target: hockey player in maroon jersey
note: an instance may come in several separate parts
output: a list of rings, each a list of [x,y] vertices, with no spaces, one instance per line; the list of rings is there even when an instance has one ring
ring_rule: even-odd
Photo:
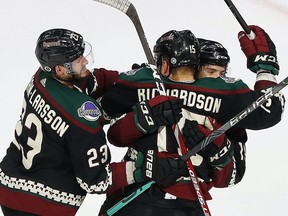
[[[85,42],[80,34],[66,29],[52,29],[44,32],[38,37],[35,54],[42,67],[33,76],[24,93],[24,97],[21,117],[16,126],[15,133],[15,138],[10,145],[5,156],[0,164],[0,202],[2,210],[5,216],[27,216],[34,215],[53,216],[57,215],[70,216],[75,215],[84,200],[86,193],[93,193],[102,194],[135,182],[134,171],[141,175],[147,169],[146,164],[137,163],[137,168],[134,162],[125,161],[118,163],[110,163],[111,158],[104,131],[101,124],[103,116],[102,109],[95,100],[80,90],[75,84],[86,79],[90,74],[86,67],[88,63],[88,58],[84,52],[89,51],[89,43]],[[149,166],[158,174],[148,177],[142,176],[141,182],[152,178],[161,185],[166,186],[173,184],[178,177],[187,174],[187,170],[183,161],[171,158],[159,158],[155,154]],[[155,111],[153,115],[148,116],[160,126],[166,124],[175,124],[181,117],[182,102],[174,97],[167,97],[160,100],[154,99],[150,101],[150,109]],[[169,116],[163,114],[160,108],[164,105],[171,112]],[[152,155],[142,154],[141,159],[145,160]],[[173,169],[167,170],[167,164],[172,164]]]
[[[256,26],[251,26],[256,35],[255,41],[250,41],[244,34],[240,39],[240,43],[245,54],[247,54],[248,68],[257,73],[255,91],[250,90],[247,85],[240,80],[222,77],[195,80],[195,67],[198,67],[197,56],[197,44],[186,41],[183,44],[183,38],[191,33],[187,31],[170,31],[163,35],[157,42],[154,51],[159,69],[167,77],[163,77],[167,94],[175,96],[184,100],[183,119],[180,123],[183,133],[190,121],[196,120],[213,130],[219,126],[207,122],[207,116],[211,116],[222,124],[226,122],[253,102],[269,88],[277,84],[274,75],[278,74],[279,67],[277,62],[275,46],[267,34],[260,28]],[[178,146],[172,129],[168,126],[158,130],[147,124],[143,129],[143,122],[145,118],[141,118],[141,108],[138,104],[132,108],[131,104],[149,99],[158,94],[149,68],[141,68],[120,75],[118,80],[111,90],[106,93],[101,102],[104,109],[110,116],[118,116],[134,109],[134,112],[124,115],[109,129],[108,136],[111,143],[131,146],[126,156],[125,160],[134,160],[138,152],[143,152],[152,149],[161,153],[178,154]],[[119,211],[118,215],[156,215],[160,214],[179,215],[202,215],[191,180],[183,178],[173,186],[164,189],[156,185]],[[225,148],[230,152],[234,149],[223,135],[210,144],[211,148],[201,152],[193,158],[196,171],[201,182],[201,186],[207,200],[211,198],[208,191],[215,183],[211,179],[215,170],[223,169],[231,160],[231,154],[227,154],[218,160],[210,160],[212,155]],[[262,107],[258,109],[237,124],[234,128],[243,129],[253,129],[257,130],[271,127],[280,121],[284,106],[284,96],[278,93]],[[103,207],[103,213],[110,206],[117,201],[116,194],[109,194],[107,201]],[[127,196],[138,187],[134,185],[125,188],[122,196]],[[256,62],[252,61],[260,55],[268,55],[276,61],[271,62],[264,58]],[[216,183],[226,187],[226,178],[218,180]],[[127,122],[136,120],[136,123],[141,123],[141,127],[135,127]],[[188,132],[183,139],[193,140]],[[186,143],[189,149],[198,143]],[[199,128],[206,135],[210,132],[205,129]],[[168,194],[172,195],[172,199],[168,200]],[[228,178],[232,173],[227,173]],[[137,118],[133,116],[138,113]],[[204,160],[205,156],[209,160]],[[139,141],[141,135],[143,136]]]

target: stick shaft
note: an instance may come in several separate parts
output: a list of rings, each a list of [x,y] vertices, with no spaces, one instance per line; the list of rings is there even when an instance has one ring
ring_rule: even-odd
[[[224,0],[227,5],[232,13],[239,23],[249,38],[252,40],[255,38],[255,33],[252,31],[251,30],[248,26],[246,22],[234,4],[231,0]]]

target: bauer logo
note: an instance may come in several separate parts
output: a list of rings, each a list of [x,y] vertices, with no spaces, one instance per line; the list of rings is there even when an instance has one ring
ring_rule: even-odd
[[[79,117],[83,117],[87,120],[90,121],[94,121],[98,120],[101,115],[101,111],[99,109],[93,102],[89,101],[83,103],[81,107],[78,109],[78,113]]]

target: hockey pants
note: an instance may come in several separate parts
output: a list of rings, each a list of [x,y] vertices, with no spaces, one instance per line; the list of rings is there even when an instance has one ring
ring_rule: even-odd
[[[202,209],[198,201],[187,200],[176,198],[178,199],[165,199],[165,192],[155,185],[152,185],[149,189],[142,194],[137,197],[113,215],[118,216],[157,216],[161,215],[178,216],[204,216]],[[104,203],[101,208],[99,215],[106,212],[112,206],[119,201],[119,199],[123,198],[123,194],[117,198],[117,193],[109,195]],[[130,187],[130,193],[136,190],[134,187],[132,191]],[[128,196],[129,193],[124,193],[124,196]]]

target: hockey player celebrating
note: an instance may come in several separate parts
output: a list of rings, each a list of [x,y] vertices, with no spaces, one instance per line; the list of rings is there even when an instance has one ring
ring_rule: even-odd
[[[134,162],[110,163],[111,157],[101,122],[103,118],[102,109],[95,100],[80,90],[74,83],[85,82],[90,74],[86,67],[88,63],[88,57],[85,53],[89,47],[89,43],[85,42],[80,34],[66,29],[53,29],[43,32],[38,39],[35,52],[41,67],[33,76],[24,93],[24,97],[21,117],[16,126],[15,137],[7,151],[6,155],[0,165],[0,202],[2,210],[5,216],[25,216],[38,215],[53,216],[57,215],[70,216],[75,215],[82,203],[87,193],[95,193],[99,194],[114,190],[135,182],[133,171],[141,173],[147,169],[146,164],[137,163],[137,169]],[[150,163],[150,167],[159,174],[153,177],[154,181],[167,186],[173,184],[177,178],[187,173],[185,162],[176,159],[166,158],[158,158],[156,154]],[[150,109],[155,110],[155,115],[149,116],[160,125],[177,123],[180,117],[182,103],[176,97],[167,97],[160,101],[153,100]],[[172,113],[173,118],[168,121],[162,115],[158,108],[164,105]],[[169,171],[165,168],[171,163],[175,164],[175,169]],[[144,160],[151,155],[142,154],[140,158]],[[150,180],[145,175],[141,181]]]
[[[231,186],[240,182],[244,175],[246,168],[246,150],[247,134],[245,129],[230,129],[226,134],[231,142],[233,142],[233,153],[234,151],[233,160],[224,168],[226,169],[219,170],[214,173],[217,178],[213,178],[214,183],[221,179],[220,184],[214,184],[215,187],[224,187]],[[198,79],[209,77],[225,79],[227,72],[228,65],[230,61],[230,57],[226,48],[220,43],[216,41],[209,40],[201,38],[198,38],[199,43],[200,47],[200,65],[197,74]],[[222,178],[221,174],[226,175]],[[228,172],[231,175],[227,175]],[[226,179],[226,182],[222,179]]]
[[[179,122],[187,148],[192,148],[196,145],[194,129],[189,130],[189,126],[196,127],[188,122],[195,120],[212,130],[220,126],[207,120],[207,116],[211,116],[221,124],[225,123],[261,96],[268,88],[277,84],[274,75],[278,74],[279,67],[277,61],[271,62],[262,58],[260,62],[254,62],[256,56],[264,54],[272,56],[277,59],[275,46],[264,30],[257,26],[251,26],[257,37],[252,41],[245,35],[240,34],[240,42],[242,49],[247,56],[248,66],[253,72],[257,73],[255,91],[250,90],[247,85],[240,80],[221,78],[206,78],[195,81],[195,73],[199,63],[199,50],[198,41],[190,31],[170,31],[166,33],[157,40],[154,50],[157,65],[162,74],[165,85],[167,94],[175,96],[184,100],[183,118]],[[151,124],[147,124],[143,111],[137,102],[141,101],[145,105],[149,99],[158,94],[150,68],[141,68],[120,75],[118,81],[104,96],[101,102],[104,109],[110,116],[116,116],[133,110],[133,112],[122,116],[108,131],[108,138],[111,143],[130,147],[125,158],[128,161],[137,161],[135,155],[152,149],[162,155],[174,155],[179,153],[178,144],[171,127],[163,127],[158,130]],[[155,185],[120,210],[116,215],[157,215],[161,214],[172,215],[203,215],[197,196],[190,179],[182,178],[180,181],[170,187],[165,188]],[[220,170],[227,167],[231,159],[233,148],[225,137],[221,136],[209,145],[205,151],[201,151],[192,159],[205,199],[211,199],[209,189],[217,184],[222,184],[228,179],[221,179],[217,182],[213,181],[215,170]],[[276,94],[262,107],[256,110],[237,124],[234,128],[258,130],[271,127],[281,120],[285,100],[281,94]],[[102,213],[117,201],[118,193],[108,194],[106,202],[103,206]],[[127,196],[142,184],[128,186],[120,193],[120,197]],[[209,134],[207,128],[196,126],[205,135]],[[225,155],[215,157],[223,149],[227,150]],[[137,128],[132,125],[126,123],[136,121]],[[111,107],[111,103],[116,104]],[[188,133],[185,132],[188,127]]]
[[[228,52],[226,49],[221,43],[214,41],[206,39],[200,38],[198,38],[200,49],[200,59],[199,68],[197,74],[197,78],[200,79],[206,77],[212,77],[217,78],[221,76],[226,76],[228,65],[230,61],[230,55],[229,57]]]

